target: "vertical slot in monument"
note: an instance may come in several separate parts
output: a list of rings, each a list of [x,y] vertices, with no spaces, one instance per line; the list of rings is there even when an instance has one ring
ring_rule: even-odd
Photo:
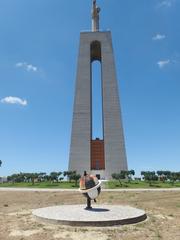
[[[91,170],[104,170],[105,168],[104,147],[104,139],[103,126],[103,122],[102,91],[102,86],[101,55],[101,46],[100,42],[94,40],[91,44],[91,88],[92,110],[91,108],[92,115],[91,113],[92,121],[92,127],[91,148]]]

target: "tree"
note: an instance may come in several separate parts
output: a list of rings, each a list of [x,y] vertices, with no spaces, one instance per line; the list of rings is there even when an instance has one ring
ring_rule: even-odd
[[[29,172],[28,177],[31,181],[33,186],[35,183],[35,179],[38,179],[38,175],[40,174],[37,173],[30,173]]]
[[[171,173],[170,171],[164,171],[160,170],[162,171],[157,171],[157,175],[159,176],[159,180],[163,182],[164,182],[168,179],[168,175],[169,177]]]
[[[121,179],[128,179],[128,172],[129,171],[123,170],[120,171]]]
[[[117,180],[117,182],[118,180],[121,187],[122,187],[122,183],[121,180],[124,179],[125,179],[126,174],[125,176],[125,171],[121,171],[120,173],[114,173],[111,175],[113,179]]]
[[[24,177],[25,175],[24,181],[30,183],[28,182],[32,182],[32,174],[30,173],[24,173]]]
[[[12,175],[7,177],[8,181],[15,183],[25,182],[24,181],[25,179],[25,175],[23,173],[19,173],[17,174],[12,174]]]
[[[171,172],[169,176],[168,174],[168,179],[169,179],[172,185],[174,185],[174,182],[178,180],[180,180],[180,172]]]
[[[132,175],[133,177],[135,175],[135,171],[133,170],[129,170],[128,172],[127,170],[127,175],[129,183],[132,179]]]
[[[78,184],[78,182],[81,177],[81,175],[76,173],[76,172],[75,170],[72,174],[71,172],[70,179],[70,180],[74,180],[75,182],[75,186],[79,185]]]
[[[50,181],[51,180],[49,175],[47,173],[46,175],[45,173],[44,178],[45,183],[46,181]]]
[[[38,175],[38,182],[42,182],[46,180],[45,179],[46,173],[44,172],[40,172]]]
[[[50,179],[51,181],[55,181],[58,182],[59,178],[62,173],[63,172],[51,172],[50,175]]]
[[[130,169],[129,174],[134,176],[135,174],[135,170],[131,170]]]
[[[166,180],[164,175],[163,172],[164,171],[157,171],[157,174],[159,178],[159,180],[165,182],[165,180]]]
[[[72,179],[71,176],[77,173],[75,172],[77,171],[64,171],[63,174],[65,178],[66,176],[69,180],[70,183]]]
[[[149,186],[152,186],[152,181],[158,181],[158,177],[155,173],[155,171],[143,171],[142,170],[141,175],[144,176],[145,181],[148,181],[149,182]]]

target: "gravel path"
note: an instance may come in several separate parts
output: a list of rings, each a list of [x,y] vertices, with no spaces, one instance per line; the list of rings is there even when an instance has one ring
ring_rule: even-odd
[[[16,188],[0,187],[0,191],[11,191],[28,192],[61,192],[77,192],[80,190],[76,189],[53,189],[45,188],[47,189],[35,188]],[[102,189],[103,192],[142,192],[146,191],[151,192],[159,192],[170,191],[168,192],[175,191],[180,191],[180,188],[162,188],[158,189],[154,188],[149,188],[147,189]]]

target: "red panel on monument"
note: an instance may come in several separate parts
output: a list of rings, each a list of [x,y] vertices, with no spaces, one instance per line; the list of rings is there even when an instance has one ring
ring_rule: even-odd
[[[105,169],[105,165],[104,148],[104,140],[97,139],[95,140],[91,140],[91,170],[103,170]]]

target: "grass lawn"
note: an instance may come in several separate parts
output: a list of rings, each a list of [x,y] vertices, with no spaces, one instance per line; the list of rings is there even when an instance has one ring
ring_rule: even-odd
[[[121,184],[123,185],[120,185],[119,181],[115,180],[111,180],[113,181],[108,181],[105,185],[105,187],[109,189],[124,188],[169,188],[180,187],[180,182],[177,182],[173,184],[171,183],[165,182],[165,183],[158,181],[151,182],[151,185],[149,182],[143,181],[133,181],[129,182],[125,181],[121,181]]]
[[[71,188],[74,189],[79,188],[79,186],[75,186],[75,182],[70,182],[72,183],[65,181],[57,183],[46,182],[34,183],[34,185],[31,183],[24,183],[26,182],[18,183],[6,183],[0,184],[0,187],[20,187],[24,188],[22,187],[29,188],[27,187],[32,188],[56,188],[71,189]]]
[[[108,189],[128,188],[169,188],[180,187],[180,182],[177,182],[173,184],[171,183],[164,183],[159,181],[153,182],[152,181],[151,186],[148,182],[142,181],[133,181],[129,182],[125,181],[121,181],[122,187],[119,182],[120,181],[112,180],[104,183],[104,187]],[[77,187],[74,182],[63,181],[58,183],[45,182],[35,183],[34,185],[31,183],[23,183],[25,182],[19,183],[6,183],[0,184],[0,187],[22,187],[31,188],[54,188],[71,189],[75,189],[79,188],[79,184]]]

